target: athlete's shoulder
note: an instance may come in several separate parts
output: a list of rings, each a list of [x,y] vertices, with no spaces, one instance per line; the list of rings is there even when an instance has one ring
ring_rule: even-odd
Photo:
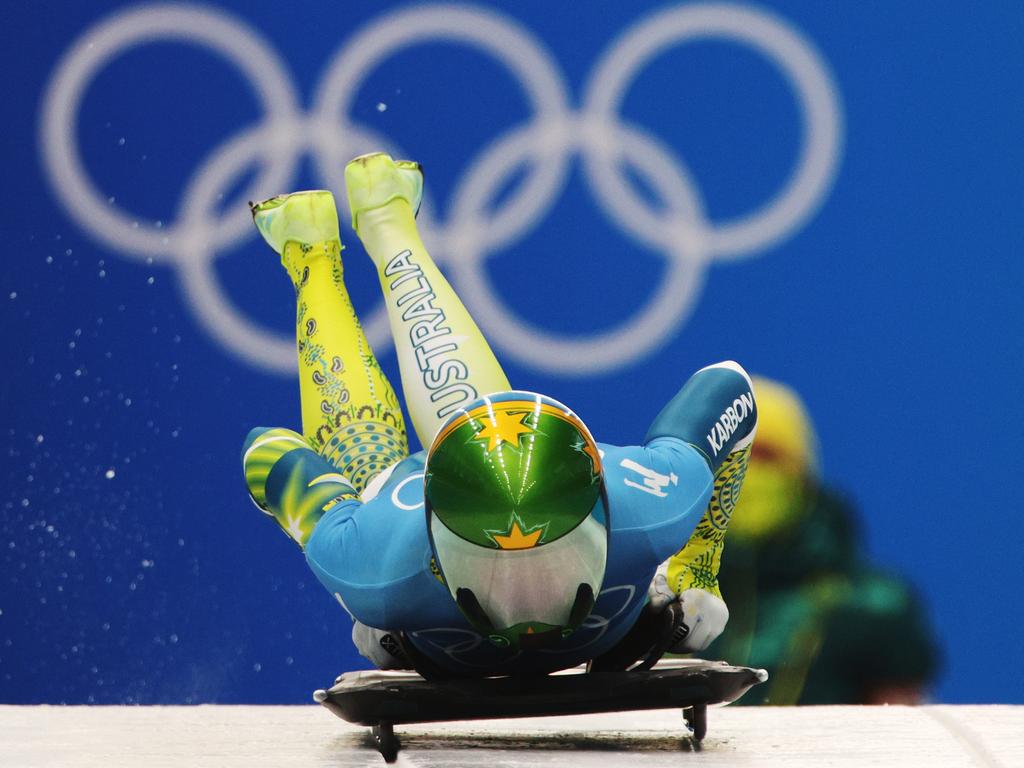
[[[424,517],[423,480],[424,456],[420,453],[404,458],[372,480],[363,491],[358,504],[345,504],[329,509],[315,529],[306,550],[307,561],[318,578],[354,618],[369,626],[394,630],[420,629],[448,616],[454,603],[433,572],[431,554]]]
[[[625,479],[629,479],[630,475],[639,475],[659,485],[674,484],[671,478],[683,472],[690,474],[702,464],[707,468],[701,452],[692,445],[676,437],[661,437],[643,445],[618,446],[599,443],[599,449],[606,478],[622,476],[624,480],[622,484],[626,487],[632,487]],[[706,472],[699,470],[698,474],[705,476]]]
[[[618,527],[625,514],[637,524],[651,515],[661,519],[683,511],[693,503],[699,503],[709,491],[713,479],[704,456],[693,446],[677,438],[662,437],[642,446],[617,446],[599,444],[614,526]]]

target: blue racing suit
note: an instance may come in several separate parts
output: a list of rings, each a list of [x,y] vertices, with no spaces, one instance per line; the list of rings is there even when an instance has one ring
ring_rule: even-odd
[[[599,443],[608,498],[610,533],[607,565],[603,585],[592,612],[579,629],[552,648],[528,651],[496,647],[473,629],[457,607],[434,564],[428,536],[423,494],[424,452],[410,455],[377,478],[359,496],[333,465],[314,451],[299,434],[282,429],[254,429],[245,446],[246,475],[253,500],[287,529],[299,515],[291,507],[315,508],[319,517],[304,550],[313,573],[355,621],[390,632],[402,632],[409,643],[436,666],[454,675],[477,676],[549,672],[579,665],[610,650],[630,630],[647,600],[647,589],[658,566],[685,545],[709,503],[716,470],[736,442],[757,422],[747,377],[728,369],[710,368],[697,372],[655,420],[643,445],[622,447]],[[736,419],[742,398],[749,398],[749,419]]]

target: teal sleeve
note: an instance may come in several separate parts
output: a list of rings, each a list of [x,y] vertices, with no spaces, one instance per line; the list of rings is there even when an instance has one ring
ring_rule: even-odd
[[[654,568],[684,545],[697,525],[708,503],[713,487],[713,477],[705,457],[692,446],[676,438],[661,437],[643,446],[620,447],[601,445],[609,503],[612,536],[616,552],[610,554],[610,559],[622,559],[625,567],[640,569]]]
[[[737,363],[727,362],[707,367],[694,374],[658,415],[647,432],[645,445],[659,438],[673,437],[693,446],[703,454],[714,472],[734,448],[751,434],[756,424],[756,406],[751,383],[745,371]]]
[[[353,618],[368,626],[389,630],[412,631],[435,627],[464,627],[465,622],[447,590],[433,570],[423,502],[423,455],[422,451],[400,462],[381,485],[375,496],[366,498],[364,503],[340,504],[330,510],[318,524],[306,548],[306,559],[317,578]]]

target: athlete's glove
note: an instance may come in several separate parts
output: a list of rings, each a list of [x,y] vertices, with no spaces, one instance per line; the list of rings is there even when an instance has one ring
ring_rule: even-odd
[[[655,610],[662,611],[671,601],[678,601],[683,609],[683,619],[678,631],[686,633],[668,650],[673,653],[688,653],[705,650],[722,632],[728,622],[729,612],[725,602],[722,598],[705,590],[694,588],[687,589],[677,596],[669,587],[665,573],[659,569],[651,583],[648,592],[650,604]]]

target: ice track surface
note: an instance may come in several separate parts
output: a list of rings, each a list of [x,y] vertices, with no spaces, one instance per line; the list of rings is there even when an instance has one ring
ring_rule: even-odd
[[[624,766],[784,766],[791,767],[858,766],[1024,768],[1024,706],[979,706],[750,708],[710,708],[708,736],[699,752],[692,751],[679,712],[674,710],[395,727],[402,744],[397,766],[461,768],[525,768],[529,766],[609,767]],[[208,766],[220,768],[385,766],[365,728],[346,723],[317,706],[74,707],[46,706],[0,706],[0,765],[9,768],[50,766],[163,768],[167,766]]]

